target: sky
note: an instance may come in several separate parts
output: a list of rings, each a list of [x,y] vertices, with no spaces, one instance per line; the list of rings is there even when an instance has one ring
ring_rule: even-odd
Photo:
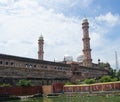
[[[120,29],[120,0],[65,0],[0,0],[0,53],[24,57],[32,58],[37,59],[38,55],[38,39],[42,34],[44,38],[44,60],[52,61],[56,60],[57,61],[63,61],[64,56],[72,56],[75,61],[77,57],[83,54],[82,49],[83,51],[83,46],[82,37],[83,37],[81,24],[83,19],[87,17],[89,24],[89,35],[91,39],[90,42],[92,51],[91,51],[93,63],[98,63],[98,58],[103,62],[109,62],[113,68],[116,68],[115,51],[117,52],[118,64],[120,66]]]

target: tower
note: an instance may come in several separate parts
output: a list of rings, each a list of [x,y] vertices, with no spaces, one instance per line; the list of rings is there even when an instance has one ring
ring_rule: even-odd
[[[39,38],[38,43],[38,58],[39,60],[43,60],[43,53],[44,55],[43,46],[44,42],[42,34]]]
[[[116,67],[116,71],[119,71],[119,66],[118,62],[117,51],[115,51],[115,55]]]
[[[90,67],[92,67],[92,63],[91,54],[90,44],[89,31],[89,24],[87,19],[85,19],[87,18],[83,19],[82,23],[83,35],[83,40],[82,38],[83,42],[83,56],[84,54],[83,59],[83,66]]]

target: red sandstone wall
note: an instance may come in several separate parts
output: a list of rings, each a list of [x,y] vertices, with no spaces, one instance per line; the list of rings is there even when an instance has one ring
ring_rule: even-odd
[[[63,92],[63,88],[64,84],[62,83],[55,83],[51,85],[53,86],[52,87],[53,93],[62,93]]]
[[[71,86],[67,86],[69,87],[64,86],[64,92],[74,92],[73,89],[73,87]],[[79,88],[78,85],[77,87]]]
[[[100,86],[99,84],[95,84],[90,86],[91,87],[91,91],[103,91],[103,87],[100,83]]]
[[[62,83],[55,83],[51,85],[53,86],[50,86],[52,91],[52,93],[62,93],[64,89],[64,92],[89,92],[104,91],[109,91],[120,90],[120,82],[116,82],[114,83],[102,83],[98,84],[86,85],[67,85],[67,86]],[[0,87],[0,95],[2,95],[6,94],[19,96],[24,95],[31,95],[39,93],[43,93],[42,86],[32,86],[30,87]]]
[[[65,91],[63,92],[90,92],[103,91],[111,91],[120,90],[120,82],[115,82],[111,83],[102,83],[98,84],[86,85],[70,85],[64,86],[63,90]]]
[[[74,86],[72,90],[71,88],[71,92],[73,89],[73,92],[80,92],[81,90],[81,86],[77,87]]]
[[[42,86],[33,86],[29,87],[0,87],[0,94],[2,95],[6,94],[11,95],[21,96],[24,95],[31,95],[39,93],[42,93]]]

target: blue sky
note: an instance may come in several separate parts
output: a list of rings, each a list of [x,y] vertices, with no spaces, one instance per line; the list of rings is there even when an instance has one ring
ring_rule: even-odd
[[[90,40],[92,52],[92,58],[94,63],[97,63],[98,58],[100,58],[102,62],[109,62],[114,69],[115,67],[115,51],[117,51],[118,57],[118,62],[120,62],[120,46],[119,48],[120,40],[120,9],[119,4],[120,6],[120,1],[118,0],[63,0],[0,0],[0,53],[8,54],[13,55],[33,58],[37,58],[38,44],[37,46],[39,36],[42,34],[45,42],[44,47],[44,59],[52,61],[55,59],[58,61],[62,61],[65,55],[73,56],[73,59],[76,60],[77,56],[82,55],[83,44],[82,41],[82,33],[81,24],[84,17],[87,17],[90,26],[89,30],[91,40]]]

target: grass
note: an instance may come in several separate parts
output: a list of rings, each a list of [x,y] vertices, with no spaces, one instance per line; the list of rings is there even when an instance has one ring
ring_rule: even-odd
[[[105,95],[107,96],[73,96],[75,97],[66,96],[56,97],[52,98],[54,97],[50,98],[45,97],[43,98],[32,98],[30,99],[31,98],[27,99],[21,100],[16,100],[6,101],[9,102],[24,102],[22,101],[27,102],[120,102],[120,96],[109,96]]]

